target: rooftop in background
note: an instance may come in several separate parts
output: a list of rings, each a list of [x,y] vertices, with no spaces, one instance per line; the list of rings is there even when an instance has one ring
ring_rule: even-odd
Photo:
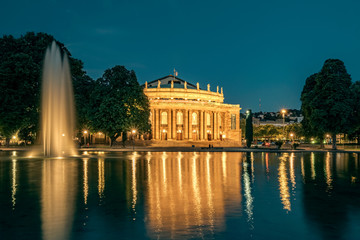
[[[147,82],[147,87],[150,88],[157,88],[158,84],[158,83],[160,80],[161,88],[171,88],[171,81],[175,81],[174,82],[173,88],[184,88],[185,82],[187,83],[187,88],[190,89],[197,89],[197,86],[193,84],[192,84],[172,75],[168,75],[168,76],[163,77],[152,81],[148,83]]]
[[[223,103],[224,99],[223,88],[218,86],[212,91],[209,83],[206,89],[201,89],[198,82],[195,85],[181,79],[172,75],[169,75],[150,82],[146,82],[142,87],[144,88],[144,92],[148,97],[151,100],[155,99],[160,100],[182,100],[189,101],[187,100],[195,101],[199,101]]]

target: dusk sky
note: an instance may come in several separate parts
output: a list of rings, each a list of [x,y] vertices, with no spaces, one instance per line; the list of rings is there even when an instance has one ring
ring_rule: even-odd
[[[52,35],[69,49],[73,57],[83,61],[85,69],[90,76],[95,79],[101,76],[105,70],[116,65],[123,65],[127,68],[135,70],[140,84],[160,78],[173,73],[174,67],[179,73],[179,77],[191,83],[199,82],[201,88],[206,89],[206,84],[210,83],[212,91],[216,90],[217,85],[224,88],[225,102],[239,105],[245,110],[250,108],[254,111],[259,111],[259,98],[262,104],[261,111],[277,111],[282,108],[301,108],[300,96],[306,77],[320,70],[325,60],[329,58],[338,58],[343,61],[353,81],[360,80],[360,5],[359,1],[308,0],[291,1],[287,0],[259,1],[194,1],[166,0],[156,1],[117,1],[113,0],[93,1],[19,0],[17,1],[2,1],[0,11],[0,34],[18,37],[30,31],[44,32]]]

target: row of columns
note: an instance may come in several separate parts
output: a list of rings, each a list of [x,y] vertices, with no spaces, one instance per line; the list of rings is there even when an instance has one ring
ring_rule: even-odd
[[[152,109],[151,113],[151,118],[153,138],[157,140],[165,140],[164,138],[177,140],[180,135],[182,140],[208,140],[208,134],[212,135],[211,136],[211,140],[218,140],[221,138],[220,135],[223,134],[223,129],[226,129],[225,122],[226,124],[225,117],[221,112],[207,112],[203,110],[198,111],[182,109],[174,110],[176,109]],[[183,124],[179,126],[177,123],[177,112],[181,111],[183,115]],[[167,124],[162,126],[161,122],[161,118],[162,112],[167,112]],[[195,125],[192,124],[192,115],[195,111],[197,114],[197,124]],[[207,124],[206,114],[208,113],[210,114],[210,128]],[[181,133],[179,131],[180,129]]]

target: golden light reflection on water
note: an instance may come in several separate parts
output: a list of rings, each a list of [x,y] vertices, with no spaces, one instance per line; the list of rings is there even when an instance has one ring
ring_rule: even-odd
[[[88,158],[83,158],[83,190],[84,200],[84,204],[87,205],[88,191],[89,188],[88,183]]]
[[[304,156],[301,156],[301,172],[303,183],[305,180],[305,175],[304,160]]]
[[[220,153],[207,153],[203,154],[193,153],[153,153],[152,157],[156,158],[160,155],[160,161],[151,161],[147,166],[147,173],[148,191],[146,195],[147,208],[146,212],[148,216],[147,227],[151,238],[174,238],[175,234],[184,233],[189,234],[195,238],[203,238],[209,234],[213,234],[216,225],[217,230],[224,228],[225,220],[225,209],[226,201],[237,201],[236,207],[241,205],[241,171],[240,164],[242,153],[237,153],[235,161],[227,161],[226,154]],[[228,176],[232,176],[229,182]]]
[[[41,195],[41,209],[42,231],[42,238],[46,240],[49,239],[68,239],[71,229],[74,213],[74,208],[76,184],[75,178],[77,179],[76,167],[74,162],[69,163],[67,159],[44,159],[43,161]]]
[[[131,178],[132,188],[131,186],[132,192],[132,209],[135,214],[136,214],[135,205],[136,207],[137,199],[137,188],[136,171],[136,152],[134,152],[132,156],[131,163],[132,161],[131,168]]]
[[[98,161],[98,194],[101,200],[103,197],[105,186],[105,173],[104,162],[104,158],[99,158]]]
[[[331,190],[332,188],[332,183],[333,179],[332,181],[331,165],[331,157],[329,151],[326,155],[325,166],[325,173],[327,186],[328,190]]]
[[[310,157],[311,165],[311,176],[312,180],[315,180],[316,176],[315,167],[315,156],[314,152],[312,152]]]
[[[285,156],[279,157],[280,162],[278,170],[278,175],[280,194],[280,198],[283,205],[283,209],[288,210],[286,211],[291,211],[290,193],[289,192],[288,180],[286,166],[286,158],[287,158],[286,154],[283,155]]]
[[[12,159],[12,188],[11,186],[12,192],[12,207],[14,211],[16,204],[16,200],[17,184],[17,161],[16,159]],[[12,156],[16,156],[16,153],[15,155]]]
[[[294,162],[295,154],[293,153],[291,153],[289,161],[290,165],[290,178],[292,186],[291,191],[292,189],[292,195],[295,195],[296,184],[296,180],[295,171]]]

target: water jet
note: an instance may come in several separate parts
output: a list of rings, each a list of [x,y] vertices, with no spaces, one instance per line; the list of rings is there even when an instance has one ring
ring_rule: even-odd
[[[42,81],[41,118],[41,131],[44,156],[52,156],[75,155],[75,149],[73,139],[75,123],[74,116],[75,116],[74,101],[74,97],[72,83],[68,58],[66,54],[61,55],[60,49],[54,41],[46,51],[44,62]]]

